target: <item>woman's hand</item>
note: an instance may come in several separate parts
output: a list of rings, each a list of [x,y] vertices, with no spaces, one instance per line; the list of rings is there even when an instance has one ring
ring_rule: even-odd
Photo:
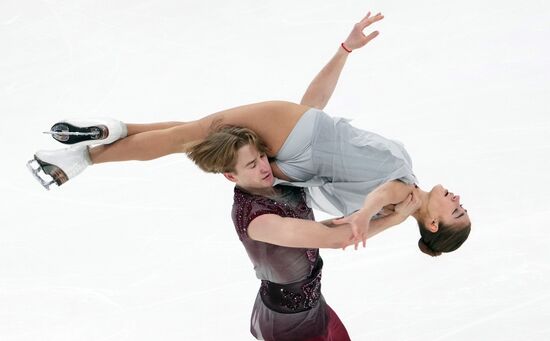
[[[420,208],[421,202],[417,195],[416,196],[413,191],[412,193],[408,195],[406,199],[399,203],[394,207],[395,214],[399,215],[399,216],[403,221],[415,212]]]
[[[365,210],[362,209],[355,212],[348,216],[333,220],[333,224],[338,225],[349,224],[351,227],[353,236],[352,236],[355,246],[355,250],[357,250],[359,241],[363,241],[363,247],[367,246],[366,245],[367,234],[369,227],[370,220],[372,215],[367,213]]]
[[[351,50],[355,50],[364,46],[370,41],[376,37],[380,33],[378,31],[374,31],[366,36],[362,31],[371,24],[383,19],[385,17],[380,13],[370,17],[371,12],[367,12],[369,13],[359,22],[355,24],[351,32],[347,38],[344,42],[345,47]]]
[[[394,216],[400,220],[401,222],[405,220],[420,208],[421,203],[417,195],[413,192],[408,195],[404,200],[397,204],[391,204],[384,206],[378,214],[384,217]]]
[[[390,204],[383,207],[378,214],[384,217],[388,216],[396,214],[395,213],[395,204]]]

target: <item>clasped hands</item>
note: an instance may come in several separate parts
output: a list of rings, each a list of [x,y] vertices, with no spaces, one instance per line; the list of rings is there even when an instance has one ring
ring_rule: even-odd
[[[347,216],[333,220],[334,225],[340,225],[349,224],[352,231],[352,235],[350,239],[353,243],[356,251],[361,240],[364,248],[366,245],[366,240],[368,237],[370,222],[373,216],[379,212],[386,216],[390,215],[394,215],[400,223],[416,211],[420,206],[420,200],[414,193],[410,193],[405,200],[397,204],[384,207],[382,211],[373,212],[367,208],[363,208]]]

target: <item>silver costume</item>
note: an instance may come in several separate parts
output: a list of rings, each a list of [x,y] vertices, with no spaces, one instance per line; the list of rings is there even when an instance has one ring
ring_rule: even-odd
[[[313,108],[304,113],[286,140],[276,157],[276,165],[293,181],[289,183],[278,179],[275,184],[286,184],[294,186],[308,187],[308,196],[313,207],[336,216],[351,214],[362,207],[366,196],[377,187],[391,180],[399,180],[408,184],[418,183],[412,171],[412,161],[402,143],[385,138],[377,134],[353,127],[347,119],[332,117],[320,110]]]

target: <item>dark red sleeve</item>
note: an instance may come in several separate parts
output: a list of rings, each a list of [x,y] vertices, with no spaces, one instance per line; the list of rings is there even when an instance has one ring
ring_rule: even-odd
[[[276,214],[284,217],[284,212],[274,204],[272,200],[264,197],[244,195],[238,198],[236,197],[233,205],[232,216],[236,230],[241,240],[249,238],[247,232],[250,222],[259,216],[265,214]]]

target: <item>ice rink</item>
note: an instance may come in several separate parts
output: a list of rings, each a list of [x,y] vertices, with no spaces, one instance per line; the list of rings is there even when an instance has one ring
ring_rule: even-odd
[[[47,192],[33,178],[24,165],[37,150],[64,147],[42,133],[60,118],[110,116],[127,122],[188,121],[219,110],[243,104],[275,99],[298,102],[310,81],[336,51],[353,26],[368,11],[384,13],[385,19],[371,27],[381,34],[364,48],[352,53],[326,112],[353,119],[353,125],[402,141],[413,158],[415,172],[424,190],[440,182],[460,196],[473,221],[471,237],[458,251],[432,259],[417,250],[419,232],[413,219],[368,241],[367,248],[358,250],[324,250],[323,294],[356,340],[550,340],[550,63],[550,1],[436,1],[280,0],[276,1],[76,0],[1,0],[0,5],[0,143],[2,166],[0,217],[0,341],[38,341],[253,340],[249,332],[250,313],[260,283],[231,222],[232,184],[221,176],[202,173],[182,154],[150,161],[95,165],[65,185]]]

